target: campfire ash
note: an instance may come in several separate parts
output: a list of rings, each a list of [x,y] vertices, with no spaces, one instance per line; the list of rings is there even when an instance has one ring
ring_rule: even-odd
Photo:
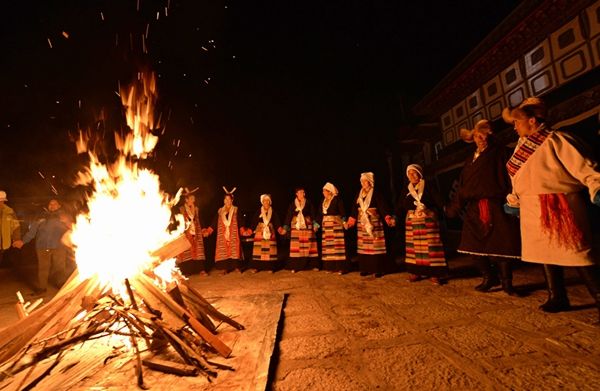
[[[173,257],[189,247],[189,243],[182,233],[185,227],[181,223],[178,231],[170,233],[171,207],[178,197],[171,199],[161,192],[158,177],[149,170],[139,168],[137,162],[150,154],[158,139],[151,132],[159,125],[153,123],[152,111],[156,96],[155,77],[140,74],[136,85],[120,93],[131,132],[123,137],[117,135],[117,146],[121,152],[119,159],[109,169],[90,151],[90,168],[78,180],[93,187],[93,193],[88,202],[88,213],[78,216],[70,237],[75,253],[78,269],[52,300],[43,306],[25,303],[20,293],[17,308],[21,320],[0,331],[0,389],[31,389],[48,377],[59,363],[65,360],[75,348],[102,338],[118,339],[127,349],[107,352],[105,361],[117,356],[126,355],[135,361],[137,384],[145,389],[142,366],[183,376],[203,375],[209,380],[217,375],[217,370],[233,370],[228,366],[209,357],[217,355],[228,358],[232,350],[215,335],[219,324],[226,323],[239,330],[245,328],[216,309],[198,293],[176,269]],[[79,152],[87,151],[81,137],[76,144]],[[69,371],[64,369],[59,376],[69,376]],[[172,356],[179,357],[179,362],[173,361]]]

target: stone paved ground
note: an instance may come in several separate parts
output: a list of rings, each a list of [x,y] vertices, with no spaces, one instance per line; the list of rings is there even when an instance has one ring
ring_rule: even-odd
[[[351,273],[341,276],[323,272],[307,271],[294,274],[284,271],[273,273],[233,273],[223,276],[212,273],[207,277],[194,276],[191,280],[208,299],[217,300],[221,297],[267,293],[287,294],[281,335],[277,348],[271,385],[274,390],[556,390],[598,390],[600,382],[600,327],[595,325],[598,314],[586,289],[570,271],[567,275],[569,296],[576,310],[558,314],[544,314],[536,308],[546,299],[541,268],[525,264],[515,271],[515,283],[526,288],[531,293],[525,298],[511,298],[502,292],[480,293],[473,290],[479,279],[467,276],[470,270],[465,259],[451,260],[453,274],[466,276],[451,279],[445,286],[434,286],[428,281],[410,283],[406,281],[406,273],[391,274],[378,279]],[[15,318],[10,296],[20,283],[4,277],[0,293],[0,327]]]

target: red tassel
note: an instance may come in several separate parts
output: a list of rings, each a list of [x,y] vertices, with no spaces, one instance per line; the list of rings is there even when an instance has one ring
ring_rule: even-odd
[[[478,203],[479,211],[479,218],[483,226],[485,232],[488,233],[491,225],[491,217],[488,199],[480,199]]]
[[[557,194],[539,194],[541,212],[540,216],[542,231],[548,235],[551,241],[556,240],[558,245],[567,249],[577,250],[583,239],[583,233],[580,228],[576,225],[574,214],[565,195],[561,193]]]

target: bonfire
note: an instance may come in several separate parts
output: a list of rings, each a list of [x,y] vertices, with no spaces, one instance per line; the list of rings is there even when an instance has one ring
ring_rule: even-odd
[[[116,134],[116,145],[120,152],[118,159],[110,165],[104,165],[88,147],[82,133],[77,143],[78,153],[89,153],[90,166],[79,174],[78,183],[90,186],[92,192],[87,202],[87,212],[79,215],[68,238],[74,250],[77,270],[50,302],[40,307],[40,300],[29,305],[18,293],[17,310],[21,319],[16,323],[0,331],[0,388],[30,389],[49,376],[77,377],[77,372],[68,365],[57,375],[51,372],[72,353],[77,346],[103,338],[111,338],[113,347],[106,354],[105,360],[125,354],[134,361],[138,387],[145,388],[142,366],[183,376],[203,375],[209,380],[217,375],[218,370],[233,370],[230,366],[209,357],[229,357],[232,351],[216,334],[219,323],[226,323],[239,330],[243,329],[242,325],[217,310],[194,289],[176,267],[174,257],[191,245],[182,233],[185,228],[181,218],[178,230],[169,231],[172,221],[171,207],[178,200],[179,192],[172,198],[161,191],[159,177],[150,170],[139,166],[139,162],[148,157],[156,145],[157,137],[151,132],[161,126],[153,120],[153,110],[156,99],[156,82],[154,76],[139,73],[136,83],[120,93],[130,132],[123,136]],[[53,384],[64,384],[59,378]]]

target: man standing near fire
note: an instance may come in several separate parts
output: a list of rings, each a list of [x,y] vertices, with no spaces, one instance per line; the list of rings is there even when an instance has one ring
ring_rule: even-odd
[[[7,200],[7,195],[5,191],[0,191],[0,262],[1,264],[4,252],[12,247],[20,248],[24,245],[21,239],[20,225],[16,215],[13,209],[6,205]]]
[[[34,294],[44,294],[47,290],[50,277],[52,272],[55,285],[58,287],[62,286],[66,278],[67,247],[61,241],[63,236],[69,229],[71,223],[70,218],[61,210],[61,205],[57,199],[51,199],[48,204],[47,210],[40,219],[33,223],[23,240],[26,244],[35,238],[35,243],[38,266],[37,280],[34,289]]]

